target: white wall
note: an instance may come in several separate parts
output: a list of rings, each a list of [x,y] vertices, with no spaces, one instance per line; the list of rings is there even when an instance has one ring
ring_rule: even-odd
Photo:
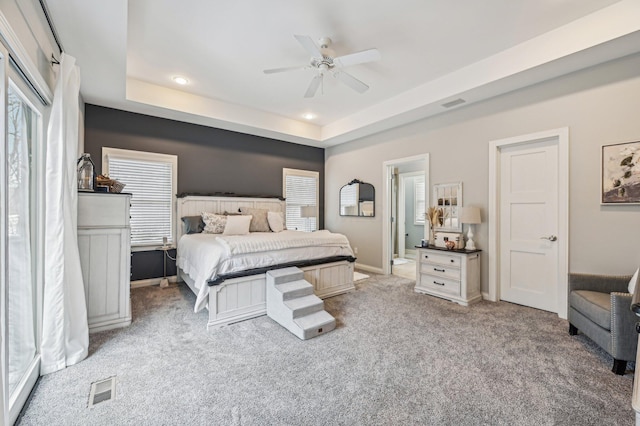
[[[23,71],[31,73],[30,77],[36,74],[42,79],[49,89],[53,91],[57,69],[51,66],[50,59],[52,54],[60,60],[60,53],[38,0],[0,0],[0,10],[21,44],[22,51],[35,68]],[[20,64],[25,68],[28,64]],[[18,60],[27,60],[25,57]]]
[[[325,227],[334,231],[344,233],[359,250],[358,263],[377,268],[382,268],[382,233],[381,212],[383,199],[382,162],[430,152],[430,183],[463,181],[463,205],[476,205],[482,208],[483,223],[474,227],[476,246],[487,249],[488,230],[486,215],[488,200],[488,143],[493,140],[568,126],[570,133],[570,214],[569,271],[631,275],[640,263],[640,206],[600,206],[600,146],[607,144],[640,140],[640,54],[625,58],[575,73],[492,99],[352,142],[327,149],[325,155]],[[373,184],[376,189],[376,218],[347,218],[338,216],[338,193],[340,186],[354,178],[358,178]],[[482,291],[488,291],[488,265],[485,251],[482,274]]]

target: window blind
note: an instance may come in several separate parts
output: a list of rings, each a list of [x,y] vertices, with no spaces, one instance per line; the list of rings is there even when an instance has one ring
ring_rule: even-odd
[[[124,191],[132,194],[130,215],[131,237],[132,246],[162,245],[164,236],[169,243],[173,244],[173,234],[172,230],[173,218],[172,212],[174,171],[173,158],[168,158],[168,161],[158,160],[146,160],[138,158],[126,158],[119,155],[107,155],[109,177],[126,184]]]
[[[318,215],[318,182],[319,172],[299,171],[288,169],[284,169],[284,196],[286,199],[286,225],[288,229],[296,229],[310,232],[317,229]],[[301,206],[312,206],[316,208],[316,217],[301,217]]]

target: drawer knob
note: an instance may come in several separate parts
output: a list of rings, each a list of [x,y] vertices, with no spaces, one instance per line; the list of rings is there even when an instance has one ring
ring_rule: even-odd
[[[424,256],[427,260],[429,256],[427,255]]]
[[[440,286],[444,286],[445,285],[444,283],[440,283],[436,281],[433,281],[433,283]]]
[[[454,259],[451,259],[450,262],[453,263],[454,263]]]
[[[439,272],[443,272],[444,274],[445,270],[446,269],[442,269],[434,268],[434,271]]]

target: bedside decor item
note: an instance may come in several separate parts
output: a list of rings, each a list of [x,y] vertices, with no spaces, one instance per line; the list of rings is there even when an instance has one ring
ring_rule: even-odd
[[[315,218],[316,216],[316,207],[314,206],[301,206],[300,209],[300,217],[306,219],[306,227],[307,229],[311,229],[310,220],[311,218]]]
[[[448,240],[455,243],[453,248],[460,250],[464,249],[465,242],[463,237],[461,233],[445,232],[438,231],[434,233],[434,247],[446,249],[447,248],[446,244]]]
[[[467,250],[475,250],[476,248],[473,239],[473,224],[481,224],[480,211],[478,207],[463,207],[461,210],[461,215],[460,219],[461,223],[469,225],[468,229],[467,238],[467,242],[465,248]]]
[[[446,246],[447,250],[452,250],[456,247],[456,243],[455,242],[451,240],[447,240],[445,243],[445,248]]]
[[[608,145],[602,146],[601,183],[601,204],[640,204],[640,141]]]
[[[433,185],[433,205],[439,212],[439,219],[435,229],[436,231],[457,232],[462,232],[462,226],[459,220],[459,210],[462,205],[462,181],[453,183],[437,184]]]
[[[114,179],[109,178],[107,175],[101,175],[103,174],[97,176],[95,180],[97,188],[108,188],[103,192],[117,193],[121,193],[125,186],[126,185]]]
[[[77,161],[77,172],[78,190],[90,192],[94,191],[95,177],[96,179],[95,170],[95,165],[92,160],[89,153],[83,153]]]
[[[426,220],[429,224],[429,245],[435,245],[435,233],[434,231],[437,225],[439,227],[442,210],[434,207],[428,207],[426,214]]]

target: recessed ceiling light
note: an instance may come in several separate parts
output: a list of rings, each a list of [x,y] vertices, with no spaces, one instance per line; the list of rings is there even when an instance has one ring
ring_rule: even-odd
[[[306,120],[311,120],[315,118],[316,116],[314,114],[310,113],[305,113],[304,115],[303,113],[303,118],[308,119]]]
[[[180,76],[175,76],[171,79],[176,83],[181,85],[185,85],[189,83],[189,81],[187,78]]]

